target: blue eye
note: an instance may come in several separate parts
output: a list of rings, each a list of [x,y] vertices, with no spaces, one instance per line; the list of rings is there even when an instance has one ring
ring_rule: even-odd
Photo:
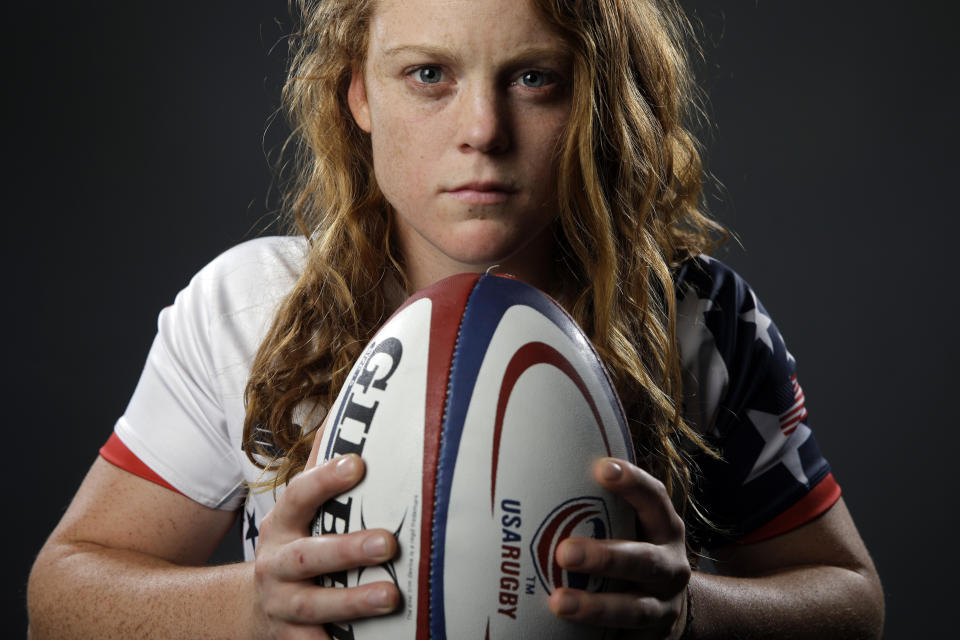
[[[546,73],[539,71],[527,71],[522,74],[520,81],[524,86],[532,88],[540,88],[549,83],[548,75]]]
[[[435,84],[441,81],[442,74],[438,67],[428,66],[418,69],[416,72],[417,79],[421,82],[427,84]]]

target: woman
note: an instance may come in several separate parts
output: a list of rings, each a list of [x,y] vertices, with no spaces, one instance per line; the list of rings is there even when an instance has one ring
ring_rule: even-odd
[[[35,637],[326,637],[322,624],[387,613],[399,604],[395,586],[383,583],[348,589],[322,589],[311,581],[317,574],[385,561],[396,553],[396,540],[382,529],[310,539],[307,527],[318,505],[358,482],[363,462],[352,456],[314,467],[317,427],[364,343],[407,294],[455,272],[483,270],[494,264],[554,295],[582,325],[607,365],[624,402],[643,468],[608,459],[596,464],[596,479],[634,505],[646,537],[637,541],[568,540],[558,548],[558,562],[568,569],[620,577],[630,586],[624,594],[593,594],[560,588],[549,601],[556,615],[593,624],[633,629],[637,638],[823,634],[876,636],[882,623],[882,597],[876,572],[810,435],[791,357],[750,289],[729,270],[701,255],[723,231],[697,211],[701,176],[698,153],[682,119],[690,106],[690,79],[680,44],[683,19],[672,3],[643,0],[546,1],[486,0],[323,1],[301,3],[305,22],[284,95],[298,139],[301,171],[287,202],[305,238],[267,238],[237,247],[207,266],[161,315],[160,331],[131,404],[36,562],[30,584],[31,631]],[[243,505],[249,563],[201,567]],[[693,572],[688,555],[707,548],[724,575]]]

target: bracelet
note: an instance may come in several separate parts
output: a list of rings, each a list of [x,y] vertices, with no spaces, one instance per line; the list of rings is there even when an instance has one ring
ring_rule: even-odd
[[[692,592],[688,583],[686,590],[686,604],[687,604],[684,629],[678,640],[690,640],[692,637],[692,630],[694,617],[693,613]]]

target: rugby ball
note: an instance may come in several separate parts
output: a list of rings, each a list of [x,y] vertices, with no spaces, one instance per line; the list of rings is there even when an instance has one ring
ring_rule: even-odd
[[[332,637],[367,638],[535,638],[576,639],[605,637],[605,630],[558,619],[548,608],[548,595],[560,585],[600,592],[608,587],[605,579],[563,571],[555,562],[556,545],[567,537],[635,539],[635,515],[625,502],[600,487],[592,475],[592,464],[603,455],[634,460],[621,404],[595,351],[574,321],[556,302],[532,286],[507,276],[463,274],[448,278],[413,295],[389,318],[362,353],[329,413],[318,456],[322,461],[357,452],[366,461],[366,477],[353,490],[323,504],[314,523],[315,536],[382,527],[396,534],[399,552],[390,563],[322,576],[318,582],[327,587],[346,587],[384,580],[395,582],[404,599],[400,610],[387,616],[327,626]]]

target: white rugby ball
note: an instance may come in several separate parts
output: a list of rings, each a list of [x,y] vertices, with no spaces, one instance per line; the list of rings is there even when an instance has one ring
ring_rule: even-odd
[[[344,587],[384,580],[395,582],[403,597],[402,609],[388,616],[327,626],[333,638],[433,638],[533,638],[576,639],[605,637],[605,630],[560,620],[548,608],[548,595],[560,585],[596,591],[607,588],[604,579],[564,571],[554,562],[557,543],[568,537],[633,539],[636,535],[635,514],[623,501],[600,487],[592,476],[592,462],[603,456],[634,460],[622,408],[596,352],[571,317],[548,296],[515,278],[461,273],[414,294],[381,328],[358,360],[333,406],[319,447],[323,461],[352,452],[366,460],[366,476],[357,487],[322,506],[314,523],[315,536],[382,527],[397,535],[399,553],[390,563],[323,576],[318,582],[329,587]]]

